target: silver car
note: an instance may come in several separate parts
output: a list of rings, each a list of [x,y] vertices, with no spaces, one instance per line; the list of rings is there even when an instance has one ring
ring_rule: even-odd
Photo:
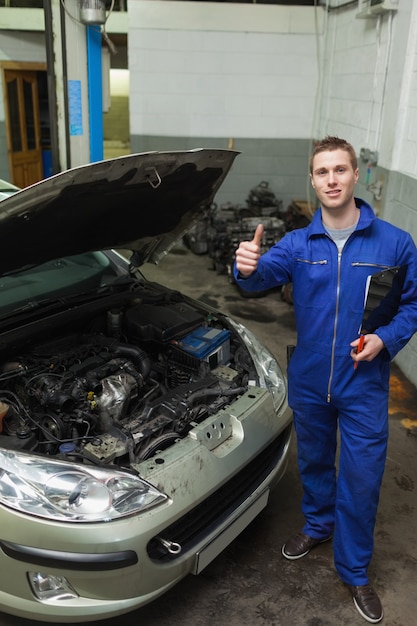
[[[205,216],[237,153],[219,150],[195,150],[182,152],[137,154],[71,169],[16,193],[0,202],[0,248],[2,252],[0,302],[0,610],[23,618],[60,623],[96,620],[119,615],[153,601],[187,575],[200,573],[267,505],[270,491],[286,470],[292,428],[285,377],[273,355],[240,323],[170,287],[147,281],[139,269],[144,262],[158,262],[195,221]]]
[[[18,187],[2,179],[0,179],[0,201],[12,195],[18,191],[19,189]]]

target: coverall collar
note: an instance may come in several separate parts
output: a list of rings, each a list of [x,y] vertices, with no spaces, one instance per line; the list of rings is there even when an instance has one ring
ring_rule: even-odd
[[[355,198],[356,207],[360,209],[360,215],[356,230],[363,230],[370,226],[376,218],[373,208],[367,202],[360,198]],[[322,235],[327,234],[322,222],[322,210],[320,206],[319,208],[315,213],[312,219],[309,230],[309,236]]]

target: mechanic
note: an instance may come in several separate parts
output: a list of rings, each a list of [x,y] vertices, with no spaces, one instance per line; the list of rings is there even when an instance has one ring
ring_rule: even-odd
[[[337,573],[349,589],[358,612],[371,624],[383,620],[383,610],[379,597],[369,582],[367,570],[373,554],[375,521],[386,457],[388,434],[388,405],[390,362],[417,330],[417,251],[411,236],[404,231],[377,217],[368,203],[353,196],[359,174],[356,154],[351,144],[341,138],[328,136],[316,144],[310,160],[310,178],[320,206],[307,227],[289,232],[264,255],[259,254],[264,226],[258,225],[252,241],[241,242],[237,250],[234,271],[237,282],[246,291],[261,291],[292,282],[297,338],[297,344],[288,366],[289,403],[293,411],[297,443],[298,464],[303,487],[302,509],[305,519],[305,526],[282,547],[282,555],[291,561],[303,557],[316,545],[333,538],[334,558]],[[402,268],[403,280],[394,312],[376,328],[366,332],[362,327],[365,294],[369,276],[381,269]],[[340,432],[340,458],[336,474],[337,428]]]

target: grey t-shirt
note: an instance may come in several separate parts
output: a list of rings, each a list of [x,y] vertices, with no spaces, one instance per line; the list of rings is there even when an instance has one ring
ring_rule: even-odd
[[[332,229],[324,225],[325,230],[336,244],[339,252],[341,252],[349,236],[353,233],[356,228],[357,224],[356,224],[344,229]]]

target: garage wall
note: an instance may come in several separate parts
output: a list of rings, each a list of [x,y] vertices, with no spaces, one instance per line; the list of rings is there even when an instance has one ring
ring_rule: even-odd
[[[129,25],[130,111],[131,151],[178,149],[201,147],[233,148],[241,152],[227,181],[218,194],[219,202],[244,202],[250,189],[266,178],[275,194],[286,206],[293,197],[305,198],[309,142],[312,131],[318,75],[317,60],[317,33],[323,30],[323,8],[265,5],[144,1],[129,4]]]
[[[343,8],[330,10],[323,40],[322,70],[323,82],[319,111],[319,134],[330,132],[349,138],[359,153],[362,146],[378,153],[378,164],[388,169],[402,169],[409,157],[410,149],[404,152],[404,148],[411,141],[411,152],[415,151],[416,129],[410,134],[410,125],[404,137],[404,124],[410,104],[409,93],[416,89],[415,71],[413,67],[416,50],[416,29],[415,25],[417,6],[412,0],[399,0],[399,11],[387,11],[364,17],[356,5],[351,3]],[[416,157],[414,153],[412,172],[409,168],[403,170],[410,174],[416,174]],[[339,0],[333,0],[330,4],[334,4]]]

